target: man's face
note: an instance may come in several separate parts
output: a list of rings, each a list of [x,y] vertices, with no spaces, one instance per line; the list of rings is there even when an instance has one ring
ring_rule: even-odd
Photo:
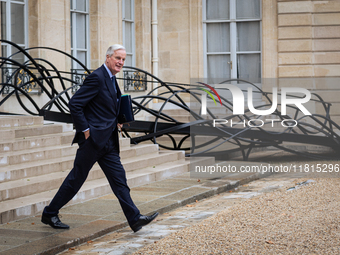
[[[113,75],[114,75],[121,71],[122,68],[124,64],[126,56],[126,51],[122,49],[118,50],[116,50],[113,55],[109,57],[107,54],[106,59],[106,64],[109,69]]]

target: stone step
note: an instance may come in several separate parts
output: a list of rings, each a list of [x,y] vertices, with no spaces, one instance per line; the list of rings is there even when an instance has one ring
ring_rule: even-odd
[[[69,124],[48,124],[46,125],[31,126],[27,127],[27,126],[8,129],[0,129],[0,142],[9,141],[11,141],[17,138],[21,138],[25,139],[28,137],[45,135],[50,134],[54,134],[66,132],[74,130],[73,129],[73,125]]]
[[[165,152],[159,154],[165,157],[160,165],[152,165],[133,171],[127,171],[127,177],[129,186],[132,187],[167,178],[173,175],[184,172],[189,171],[189,161],[183,158],[183,152]],[[43,208],[47,205],[58,189],[53,189],[51,190],[7,201],[0,202],[0,224],[2,224],[22,218],[29,217],[42,212]],[[81,202],[97,197],[108,194],[112,192],[106,178],[99,178],[101,179],[87,180],[78,193],[68,204],[73,204]],[[169,155],[176,155],[177,159],[175,160]],[[165,162],[164,159],[170,159],[171,157],[172,161]],[[126,162],[122,162],[126,170],[127,167]],[[208,160],[213,161],[210,157]],[[139,157],[141,160],[142,156]]]
[[[13,141],[6,141],[0,142],[0,154],[3,152],[12,152],[25,150],[38,148],[43,147],[47,147],[55,145],[62,145],[66,144],[70,145],[72,141],[74,136],[74,132],[66,132],[64,133],[55,134],[49,135],[37,136],[25,138],[18,138]]]
[[[42,175],[65,170],[72,168],[75,154],[76,150],[79,146],[68,146],[63,147],[57,151],[57,147],[49,147],[52,152],[48,152],[44,155],[48,154],[52,154],[54,151],[55,155],[62,155],[62,157],[47,158],[39,157],[38,160],[26,161],[16,164],[4,165],[0,166],[0,183],[3,182],[10,181]],[[156,153],[158,150],[158,146],[153,144],[133,145],[130,148],[129,139],[125,138],[120,140],[120,144],[122,145],[120,155],[122,159],[133,157],[149,153]],[[14,153],[12,153],[7,156],[2,156],[3,160],[13,161],[17,159],[17,157],[25,156],[28,154],[19,154],[21,153],[16,151],[17,155],[10,155]],[[43,152],[41,150],[31,153],[30,157],[38,155]],[[0,156],[1,159],[1,153]]]
[[[185,157],[185,153],[182,151],[167,151],[164,153],[159,152],[157,155],[153,154],[147,155],[143,155],[139,157],[132,158],[122,159],[122,163],[126,172],[133,171],[133,170],[148,167],[150,166],[153,167],[166,162],[171,162],[182,159]]]
[[[69,155],[74,155],[78,146],[70,146],[70,144],[65,145],[58,145],[46,147],[26,149],[27,150],[13,151],[7,151],[3,153],[0,153],[0,167],[8,165],[18,164],[22,163],[55,158],[62,157]],[[124,149],[127,145],[127,141],[122,142]],[[127,152],[128,151],[124,151],[123,158]],[[140,150],[138,147],[134,150]],[[144,148],[146,149],[152,149],[151,148]]]
[[[124,147],[120,149],[120,155],[121,159],[133,158],[137,156],[144,155],[144,154],[157,153],[159,149],[157,144],[139,144],[137,145],[132,145],[129,147]]]
[[[39,136],[49,134],[53,134],[66,132],[74,130],[73,129],[73,124],[56,124],[50,123],[52,124],[46,124],[41,126],[31,127],[24,127],[16,129],[15,130],[15,138],[25,138],[33,136]]]
[[[26,126],[35,126],[42,125],[44,124],[44,120],[43,117],[39,116],[32,116],[14,115],[0,115],[0,130],[4,129],[8,129]]]
[[[51,173],[17,180],[0,183],[0,201],[4,201],[18,198],[20,197],[29,195],[46,191],[50,189],[58,188],[62,182],[68,174],[72,168],[68,168],[61,171]],[[160,164],[167,162],[175,161],[181,159],[183,153],[176,152],[162,153],[158,155],[158,153],[151,152],[150,154],[138,155],[134,156],[134,158],[122,159],[122,164],[124,165],[126,172],[133,171],[141,168],[148,167],[155,167]],[[87,179],[90,180],[94,179],[103,178],[104,174],[97,163],[91,170]]]
[[[57,146],[53,146],[42,148],[38,148],[12,152],[0,153],[0,167],[4,167],[10,165],[20,164],[30,162],[52,159],[56,158],[60,158],[71,155],[75,155],[77,148],[76,146],[64,145]]]
[[[147,183],[164,179],[168,178],[175,175],[190,171],[189,167],[191,162],[196,164],[204,161],[204,165],[214,165],[215,161],[213,157],[198,157],[194,159],[187,158],[183,158],[176,161],[164,163],[161,165],[164,170],[155,172],[153,167],[148,167],[127,172],[127,178],[132,177],[141,177],[138,179],[136,178],[128,180],[129,186],[135,187]],[[150,173],[154,174],[151,176],[148,174]],[[162,153],[167,153],[165,152],[159,152]]]
[[[35,161],[31,162],[26,162],[21,164],[11,165],[7,165],[3,167],[0,167],[0,183],[6,181],[15,180],[19,179],[26,178],[43,174],[47,174],[53,172],[61,171],[64,169],[71,169],[73,165],[74,155],[71,155],[67,157],[51,159]],[[125,147],[127,150],[130,146],[130,138],[119,138],[121,151],[124,151]],[[76,147],[78,145],[73,145]]]
[[[11,165],[4,167],[0,167],[0,183],[5,182],[13,181],[26,178],[31,178],[35,176],[43,175],[66,170],[73,168],[74,155],[66,156],[62,158],[57,158],[37,161],[29,162],[24,163],[15,165]]]
[[[9,141],[0,141],[0,155],[2,151],[3,152],[17,151],[31,149],[39,147],[46,147],[54,145],[61,145],[66,144],[71,145],[73,139],[76,132],[72,131],[66,131],[62,133],[51,134],[35,136],[28,137],[14,138]],[[119,138],[120,142],[120,148],[130,146],[130,138],[123,138]],[[12,132],[13,134],[15,130],[7,130]]]
[[[119,139],[120,145],[120,149],[122,149],[124,147],[130,147],[130,138],[126,138],[120,137]]]
[[[0,130],[0,142],[7,141],[11,141],[15,139],[15,130],[9,129],[7,130]]]

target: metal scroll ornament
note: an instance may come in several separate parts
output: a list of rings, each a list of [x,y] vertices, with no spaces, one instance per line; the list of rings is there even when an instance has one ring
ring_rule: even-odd
[[[132,91],[143,91],[147,90],[147,76],[146,74],[139,71],[129,70],[124,70],[124,90],[125,92]]]

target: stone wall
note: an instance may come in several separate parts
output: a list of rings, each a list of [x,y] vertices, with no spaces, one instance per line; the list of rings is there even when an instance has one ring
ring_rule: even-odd
[[[262,74],[263,78],[278,78],[278,54],[277,50],[278,44],[278,40],[277,9],[277,0],[262,0],[262,63],[263,61],[262,68]],[[263,88],[267,90],[266,85],[264,83]]]
[[[136,67],[140,68],[149,72],[152,73],[152,65],[151,61],[152,55],[152,48],[151,25],[151,0],[135,0],[135,38],[136,46],[135,44],[136,54]]]
[[[104,63],[105,59],[105,55],[106,51],[110,45],[118,43],[118,44],[122,44],[123,41],[122,36],[122,8],[120,0],[90,0],[90,40],[91,62],[91,69],[96,69]]]
[[[159,52],[159,76],[162,80],[167,81],[185,83],[190,83],[190,78],[195,78],[202,77],[203,73],[203,48],[202,25],[202,0],[176,0],[174,1],[158,1],[158,30]]]
[[[299,87],[305,87],[319,94],[324,100],[333,104],[331,113],[334,120],[340,121],[340,87],[337,79],[331,79],[335,77],[340,77],[340,1],[291,1],[279,0],[277,4],[278,38],[278,78],[299,78],[304,77],[317,79],[311,79],[310,82],[303,82],[299,83]],[[317,105],[316,110],[317,113],[321,111],[321,106]],[[281,85],[288,86],[285,82]]]

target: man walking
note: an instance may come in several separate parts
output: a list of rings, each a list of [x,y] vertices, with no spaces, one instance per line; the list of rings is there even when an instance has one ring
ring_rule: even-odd
[[[158,213],[148,216],[141,215],[138,209],[133,202],[130,196],[130,190],[127,184],[125,171],[121,163],[119,153],[119,147],[118,126],[122,126],[118,122],[118,118],[121,94],[115,75],[122,70],[126,56],[125,48],[120,45],[116,44],[109,47],[106,53],[106,59],[104,64],[88,76],[79,90],[74,94],[69,103],[69,107],[74,123],[76,130],[76,134],[72,143],[78,143],[79,147],[77,151],[73,167],[49,205],[44,208],[41,221],[55,228],[67,229],[69,226],[61,222],[58,216],[59,210],[73,198],[79,190],[85,181],[92,166],[97,162],[100,166],[109,182],[112,189],[118,200],[130,226],[134,232],[139,230],[157,217]]]

